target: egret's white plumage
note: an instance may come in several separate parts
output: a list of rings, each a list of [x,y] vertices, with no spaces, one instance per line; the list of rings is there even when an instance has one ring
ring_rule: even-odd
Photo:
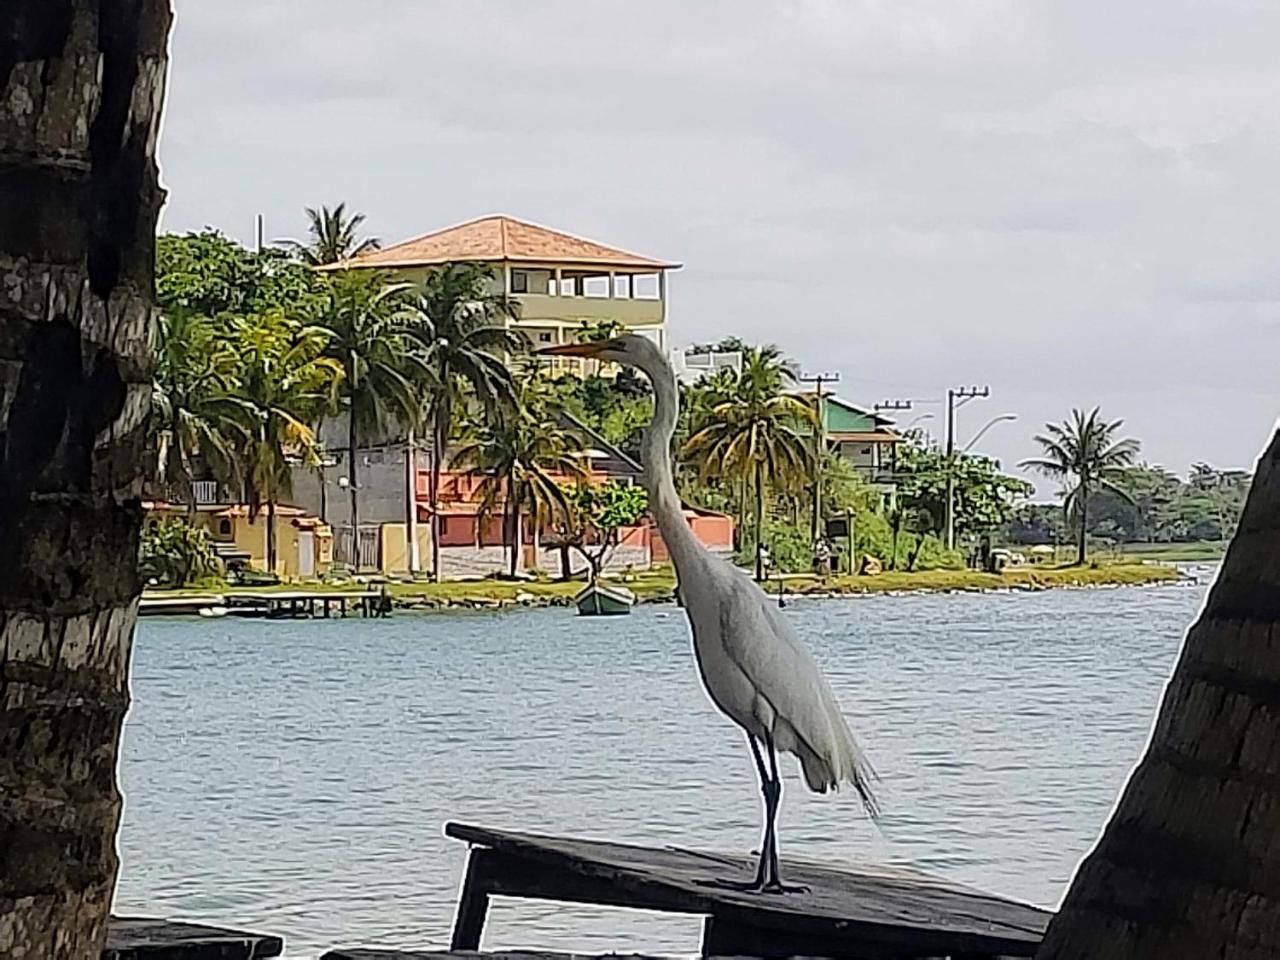
[[[682,600],[692,628],[694,650],[704,686],[715,705],[748,733],[765,794],[766,816],[765,848],[773,846],[772,880],[765,884],[766,860],[771,851],[763,848],[756,886],[781,889],[777,875],[774,819],[781,792],[772,747],[797,756],[807,785],[818,793],[849,783],[857,790],[868,813],[874,817],[878,809],[870,785],[875,775],[857,743],[810,651],[777,607],[747,574],[709,553],[695,537],[685,519],[671,473],[670,448],[678,413],[678,395],[673,371],[659,349],[645,337],[630,335],[599,343],[552,348],[543,352],[588,355],[633,366],[647,375],[654,387],[655,412],[642,444],[643,481],[649,496],[649,506],[671,555]],[[767,744],[773,772],[766,771],[757,741]]]

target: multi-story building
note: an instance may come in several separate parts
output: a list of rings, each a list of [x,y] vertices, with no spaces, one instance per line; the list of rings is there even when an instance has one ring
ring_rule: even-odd
[[[534,349],[574,341],[583,327],[613,320],[628,331],[651,337],[665,351],[668,273],[681,265],[640,255],[506,216],[490,216],[441,230],[356,257],[341,266],[388,269],[411,281],[422,278],[431,269],[450,262],[482,262],[494,267],[494,290],[507,293],[519,306],[519,319],[513,324],[527,335]]]

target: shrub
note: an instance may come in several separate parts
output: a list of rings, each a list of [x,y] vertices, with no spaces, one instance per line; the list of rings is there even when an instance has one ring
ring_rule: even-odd
[[[142,532],[139,554],[139,569],[144,581],[171,587],[179,587],[220,575],[222,571],[221,564],[205,531],[194,527],[180,518],[166,518],[147,523]]]

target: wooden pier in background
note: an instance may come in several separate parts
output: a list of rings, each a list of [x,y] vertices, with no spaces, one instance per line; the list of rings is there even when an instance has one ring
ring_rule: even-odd
[[[446,835],[472,845],[455,921],[451,951],[478,951],[491,896],[501,895],[704,915],[702,955],[771,957],[822,956],[876,960],[949,957],[954,959],[1033,957],[1051,916],[1050,911],[910,870],[868,865],[835,865],[792,859],[781,864],[784,880],[807,888],[806,892],[781,894],[752,893],[705,885],[715,879],[749,880],[756,870],[754,857],[669,848],[649,848],[608,842],[534,835],[452,823],[445,826]],[[373,960],[373,952],[333,951],[327,957]]]
[[[210,615],[209,611],[220,611],[217,615],[279,619],[344,618],[351,614],[366,617],[382,617],[390,614],[390,599],[384,592],[373,590],[345,591],[249,591],[239,590],[216,594],[177,597],[145,596],[140,601],[139,616]]]

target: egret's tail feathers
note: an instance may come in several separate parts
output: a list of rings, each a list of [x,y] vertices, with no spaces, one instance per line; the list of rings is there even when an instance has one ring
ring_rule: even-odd
[[[824,793],[828,790],[838,790],[841,783],[849,783],[856,790],[869,817],[874,821],[880,816],[880,806],[871,785],[879,778],[858,745],[846,723],[841,718],[833,730],[829,748],[825,751],[829,756],[820,756],[804,738],[793,736],[787,738],[794,743],[792,750],[799,758],[804,778],[808,787],[815,792]]]

